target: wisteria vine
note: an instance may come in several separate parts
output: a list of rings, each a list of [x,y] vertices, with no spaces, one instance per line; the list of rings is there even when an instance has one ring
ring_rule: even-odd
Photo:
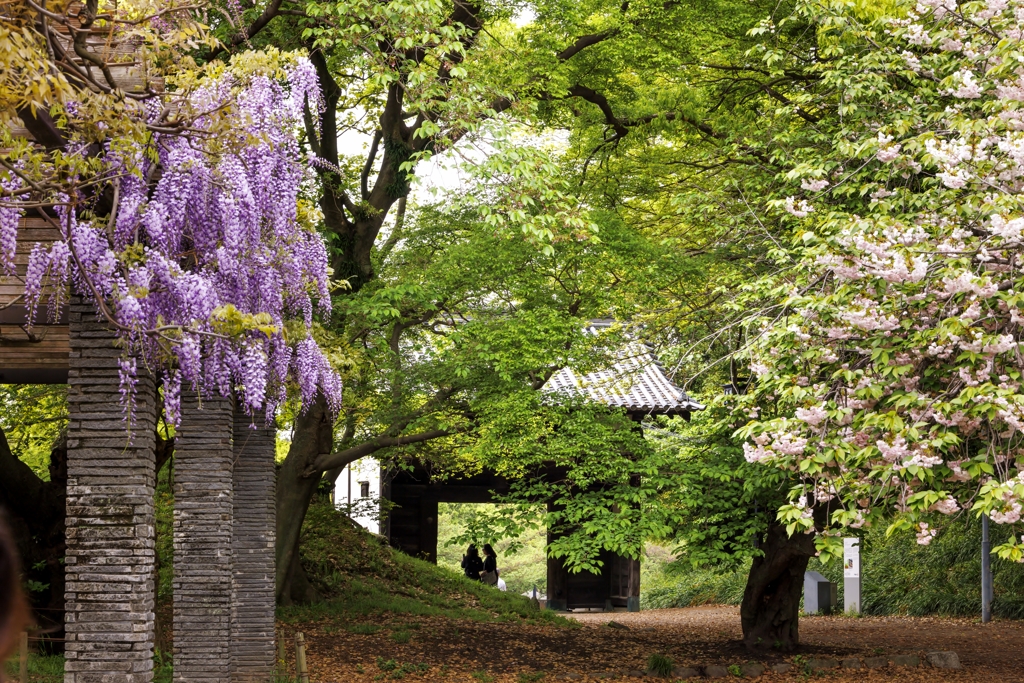
[[[56,196],[56,224],[63,238],[50,245],[35,245],[25,273],[25,299],[30,321],[45,298],[53,316],[72,289],[93,302],[115,327],[126,351],[120,368],[127,415],[132,410],[137,361],[163,377],[165,419],[177,424],[183,384],[206,394],[235,395],[250,415],[262,410],[269,420],[285,398],[288,379],[295,379],[306,404],[321,391],[334,411],[340,409],[342,382],[313,337],[314,313],[329,314],[331,305],[327,247],[310,220],[301,219],[302,189],[309,172],[297,140],[305,104],[316,107],[321,100],[315,70],[305,57],[278,55],[284,66],[243,69],[233,64],[191,91],[186,107],[197,113],[186,134],[152,133],[146,141],[106,141],[103,173],[118,198],[109,217],[83,219],[89,201],[84,191]],[[13,252],[22,208],[13,200],[0,207],[0,272],[13,272]],[[156,120],[166,103],[152,99],[139,106],[140,117]],[[10,173],[0,175],[0,186],[9,191],[18,187],[21,179]]]

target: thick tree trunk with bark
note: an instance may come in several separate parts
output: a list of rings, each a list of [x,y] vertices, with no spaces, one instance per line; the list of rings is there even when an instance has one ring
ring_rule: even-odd
[[[763,546],[764,556],[753,559],[741,607],[741,619],[744,643],[751,652],[762,652],[767,650],[790,651],[799,645],[798,624],[799,607],[804,575],[809,560],[815,553],[814,536],[810,534],[798,534],[790,538],[783,525],[772,524],[767,532]]]
[[[333,424],[325,402],[321,396],[317,401],[296,418],[292,441],[287,457],[278,472],[276,495],[277,513],[276,584],[278,604],[307,603],[315,601],[319,596],[308,580],[299,560],[299,543],[302,524],[311,501],[317,489],[322,473],[318,471],[311,475],[306,474],[318,455],[331,452],[333,441]]]

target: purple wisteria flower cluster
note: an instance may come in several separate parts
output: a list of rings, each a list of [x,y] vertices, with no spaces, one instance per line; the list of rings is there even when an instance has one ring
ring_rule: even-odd
[[[314,107],[321,101],[315,71],[307,59],[295,58],[281,74],[242,74],[230,68],[192,93],[186,106],[198,113],[187,135],[154,133],[146,146],[123,141],[108,145],[109,178],[119,200],[109,220],[82,220],[72,197],[58,214],[63,240],[32,251],[26,277],[26,305],[34,312],[48,280],[52,309],[69,286],[93,301],[114,325],[125,344],[126,361],[121,364],[126,405],[131,403],[135,359],[163,375],[165,418],[176,424],[182,384],[206,394],[235,395],[250,415],[262,410],[269,420],[285,398],[287,380],[296,380],[307,403],[321,391],[335,411],[340,407],[342,382],[311,335],[315,310],[327,315],[331,308],[327,248],[320,234],[299,220],[300,191],[309,171],[297,143],[305,101]],[[6,214],[0,228],[5,253],[11,230]],[[146,106],[148,116],[156,117],[163,106]]]

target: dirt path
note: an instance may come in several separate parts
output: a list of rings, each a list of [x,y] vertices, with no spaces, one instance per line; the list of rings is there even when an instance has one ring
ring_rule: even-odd
[[[337,623],[302,624],[309,645],[310,672],[313,683],[363,682],[389,680],[514,683],[559,680],[576,673],[591,681],[599,674],[612,674],[625,681],[630,670],[643,669],[648,656],[655,653],[668,655],[679,665],[739,665],[752,660],[741,645],[738,610],[733,607],[702,607],[632,613],[588,613],[573,615],[582,625],[574,629],[507,623],[484,624],[437,619],[400,620],[380,625],[386,627],[374,634],[353,634]],[[931,650],[956,650],[966,668],[961,671],[942,671],[926,667],[827,672],[829,681],[889,681],[1024,682],[1024,622],[979,623],[955,619],[889,617],[883,618],[808,617],[801,620],[801,657],[867,657],[880,654],[922,654]],[[767,673],[759,679],[766,681],[794,681],[807,679],[798,666],[786,674]],[[758,658],[765,666],[793,660],[792,656],[775,655]],[[609,628],[610,619],[627,628]]]

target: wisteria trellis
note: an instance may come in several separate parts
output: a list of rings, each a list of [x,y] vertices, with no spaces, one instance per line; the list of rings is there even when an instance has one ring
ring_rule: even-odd
[[[24,281],[30,321],[47,290],[51,315],[66,298],[70,287],[96,302],[126,345],[121,367],[122,388],[129,417],[138,362],[163,375],[165,415],[176,423],[182,384],[227,396],[235,392],[248,412],[264,411],[268,420],[285,397],[288,377],[297,379],[305,403],[321,391],[335,411],[341,404],[341,380],[312,336],[314,309],[328,314],[331,307],[328,260],[325,242],[308,221],[299,221],[300,194],[309,169],[297,142],[305,102],[314,107],[321,101],[315,71],[306,58],[290,56],[282,69],[256,69],[253,74],[229,67],[191,92],[186,106],[198,114],[186,134],[153,132],[147,142],[106,141],[101,174],[115,189],[116,202],[109,218],[82,219],[81,209],[90,205],[85,192],[55,196],[57,224],[64,240],[33,248]],[[0,206],[0,272],[12,272],[18,221],[25,211],[14,197]],[[140,116],[155,120],[166,103],[152,99],[140,105]],[[17,176],[0,172],[0,182],[8,192],[20,186]]]

